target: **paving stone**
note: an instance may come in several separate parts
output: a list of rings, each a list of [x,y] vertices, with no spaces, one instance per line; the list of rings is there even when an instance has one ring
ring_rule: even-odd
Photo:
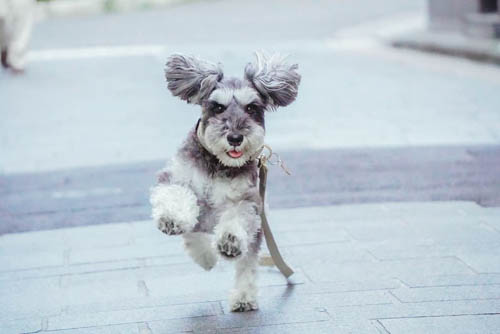
[[[136,243],[121,247],[116,247],[92,249],[81,249],[73,250],[70,255],[70,264],[81,263],[92,263],[108,261],[118,261],[128,259],[146,258],[155,256],[178,255],[184,254],[182,240],[178,238],[171,238],[170,242],[158,243]]]
[[[76,264],[63,266],[47,267],[20,270],[5,272],[0,272],[0,281],[17,280],[24,280],[71,275],[85,274],[119,270],[125,270],[136,269],[145,266],[148,261],[144,259],[133,259],[131,260],[115,261],[95,263]]]
[[[439,242],[431,238],[414,238],[389,242],[385,241],[369,242],[365,242],[361,244],[362,247],[380,261],[389,260],[421,259],[429,258],[450,257],[456,256],[457,252],[456,248],[440,245]]]
[[[444,257],[442,258],[394,260],[392,261],[353,262],[343,263],[342,264],[332,263],[327,266],[314,264],[304,264],[302,267],[307,276],[311,278],[314,282],[320,282],[336,280],[348,280],[349,278],[359,280],[367,279],[368,280],[388,278],[398,278],[402,279],[415,276],[422,277],[437,275],[471,274],[473,271],[458,259],[451,257]]]
[[[398,288],[402,286],[400,281],[396,279],[387,278],[377,279],[370,279],[354,278],[350,280],[340,281],[341,280],[334,280],[326,282],[315,282],[311,284],[306,285],[306,289],[307,287],[311,293],[318,293],[341,292],[360,291],[383,290],[388,290]]]
[[[330,301],[326,300],[323,306],[327,309],[334,321],[338,321],[344,323],[351,323],[368,319],[374,319],[395,318],[451,316],[469,314],[481,314],[500,313],[500,302],[498,299],[484,300],[469,300],[428,302],[416,303],[398,303],[395,298],[395,303],[391,304],[371,305],[338,306],[334,303],[330,304]]]
[[[340,243],[326,243],[302,245],[284,246],[282,248],[280,242],[280,250],[283,256],[292,267],[295,263],[298,265],[316,263],[339,263],[359,261],[370,261],[374,259],[370,254],[354,243],[348,242],[344,242]]]
[[[474,224],[462,224],[459,222],[453,223],[443,223],[435,221],[436,222],[426,225],[422,224],[418,219],[417,221],[407,223],[411,226],[411,230],[415,232],[415,237],[426,238],[431,238],[442,245],[453,246],[472,245],[479,242],[483,244],[499,244],[500,238],[500,234],[488,228],[478,222]]]
[[[174,305],[146,308],[139,308],[131,310],[122,310],[106,312],[98,312],[73,315],[64,315],[48,318],[48,330],[56,330],[86,327],[95,327],[109,325],[143,322],[181,318],[198,317],[213,315],[217,315],[220,311],[218,303],[200,303],[198,304],[190,304]]]
[[[27,319],[19,319],[10,321],[0,320],[0,333],[5,334],[33,333],[38,332],[42,330],[42,320],[39,318],[29,318]]]
[[[0,265],[1,267],[0,272],[5,272],[28,269],[45,267],[56,266],[60,266],[64,265],[64,251],[58,252],[44,252],[12,254],[5,255],[3,254],[0,255]]]
[[[475,286],[495,284],[500,284],[500,274],[496,273],[490,273],[486,274],[478,274],[456,275],[431,276],[427,277],[407,277],[402,281],[408,286],[414,288],[422,287],[445,286]]]
[[[271,209],[269,213],[269,220],[273,225],[273,222],[284,222],[289,225],[308,225],[316,222],[321,223],[325,222],[340,225],[344,225],[346,221],[365,219],[368,217],[392,218],[402,216],[399,212],[389,209],[387,203],[368,203],[370,204],[352,205],[345,205],[334,207],[327,207],[323,206],[302,208],[293,208],[285,210],[275,210]]]
[[[304,322],[300,323],[285,324],[271,325],[266,325],[253,327],[218,329],[216,333],[270,333],[274,334],[285,333],[316,333],[320,334],[323,333],[327,334],[335,332],[336,333],[340,333],[337,326],[336,326],[331,322],[326,320],[324,321]],[[195,331],[195,333],[204,333],[201,331]]]
[[[457,286],[435,287],[409,288],[400,288],[391,291],[397,298],[403,302],[418,302],[463,300],[484,299],[500,299],[500,285],[483,285],[479,286]]]
[[[58,278],[47,278],[28,281],[12,281],[0,283],[0,298],[1,302],[0,313],[0,321],[5,321],[26,318],[39,318],[56,314],[60,312],[64,302],[61,298]]]
[[[498,333],[500,326],[500,315],[465,315],[449,317],[430,317],[412,318],[386,319],[380,320],[384,327],[392,334],[409,334],[414,333],[439,334],[443,333],[464,334],[469,334],[473,333],[482,334],[494,334]]]
[[[416,216],[421,217],[434,217],[466,216],[464,215],[474,217],[485,209],[475,203],[470,201],[450,201],[446,202],[438,201],[430,202],[411,202],[389,203],[384,204],[387,209],[405,218]]]
[[[500,273],[500,247],[492,248],[490,252],[483,252],[462,250],[457,252],[457,256],[461,259],[471,267],[478,273]]]
[[[10,235],[0,237],[0,266],[0,299],[9,301],[0,308],[0,322],[4,328],[35,328],[46,327],[48,317],[48,330],[60,330],[69,333],[172,333],[189,331],[197,333],[221,333],[286,332],[383,333],[388,318],[443,317],[500,313],[500,277],[497,260],[500,255],[499,233],[491,222],[496,213],[468,203],[395,203],[385,204],[279,210],[273,227],[284,257],[297,272],[287,281],[275,267],[259,267],[260,310],[247,314],[230,313],[227,303],[228,293],[234,283],[234,264],[230,261],[220,261],[212,271],[206,272],[194,263],[184,252],[181,237],[168,237],[157,231],[151,221],[86,227]],[[32,239],[45,238],[52,244],[44,250],[42,241]]]
[[[57,252],[65,250],[65,246],[62,241],[64,240],[64,229],[59,230],[39,231],[24,233],[20,233],[4,234],[0,235],[0,254],[14,254],[18,255],[27,253],[30,254],[41,251],[48,253],[53,250]]]
[[[273,230],[277,244],[281,247],[293,245],[310,244],[322,243],[337,242],[342,242],[349,241],[350,237],[345,230],[337,228],[331,226],[329,227],[316,230],[312,229],[301,231],[284,231],[277,233]]]
[[[304,309],[287,310],[283,312],[279,311],[255,312],[248,312],[240,314],[227,314],[217,317],[217,328],[231,328],[252,327],[275,324],[294,323],[298,323],[325,320],[330,320],[329,315],[322,309]]]
[[[97,326],[99,327],[91,326],[93,327],[74,328],[62,330],[58,330],[53,333],[61,334],[142,334],[139,330],[139,324],[133,323],[134,324],[115,325]],[[45,333],[52,333],[51,331]]]

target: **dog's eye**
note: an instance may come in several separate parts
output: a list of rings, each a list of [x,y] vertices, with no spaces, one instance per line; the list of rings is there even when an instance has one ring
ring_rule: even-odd
[[[246,111],[249,113],[253,113],[258,111],[258,106],[254,104],[250,104],[246,106]]]
[[[225,106],[224,106],[220,104],[216,104],[212,107],[212,111],[218,114],[223,112],[225,110]]]

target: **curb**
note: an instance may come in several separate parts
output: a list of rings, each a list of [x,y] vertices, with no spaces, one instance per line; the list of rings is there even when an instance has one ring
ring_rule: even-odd
[[[457,33],[443,32],[419,31],[396,37],[389,42],[393,47],[407,48],[465,58],[477,61],[493,63],[500,65],[500,40],[496,39],[485,39],[471,38]]]

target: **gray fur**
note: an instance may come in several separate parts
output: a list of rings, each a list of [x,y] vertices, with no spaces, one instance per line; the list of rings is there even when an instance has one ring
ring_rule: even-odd
[[[217,65],[199,59],[191,56],[176,54],[168,58],[165,70],[165,75],[169,89],[174,96],[178,96],[189,103],[197,104],[201,104],[203,100],[207,98],[217,85],[217,84],[223,77],[222,69]]]
[[[287,64],[285,58],[278,54],[267,56],[263,53],[256,52],[256,62],[248,64],[245,69],[245,78],[253,84],[254,86],[264,97],[269,99],[270,107],[275,108],[281,106],[287,106],[295,100],[298,92],[298,87],[300,83],[301,77],[296,71],[298,68],[298,64]]]

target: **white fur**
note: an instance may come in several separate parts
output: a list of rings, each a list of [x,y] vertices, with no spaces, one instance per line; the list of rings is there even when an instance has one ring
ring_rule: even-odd
[[[152,189],[150,199],[152,206],[152,216],[155,221],[159,222],[163,219],[173,221],[182,231],[186,232],[191,231],[196,224],[199,213],[199,209],[196,196],[190,188],[175,184],[169,185],[159,184]]]
[[[213,101],[225,106],[228,106],[232,100],[233,99],[234,91],[233,89],[225,88],[220,88],[222,89],[217,89],[212,92],[209,98],[209,100]]]
[[[187,252],[194,261],[206,270],[210,270],[216,265],[217,261],[217,255],[214,248],[212,246],[213,240],[213,236],[207,233],[199,232],[189,233],[183,234],[185,248]]]
[[[229,299],[229,304],[231,311],[249,311],[258,309],[257,299],[258,293],[258,288],[256,284],[258,271],[258,255],[253,253],[252,253],[240,259],[236,264],[235,288],[231,291]]]
[[[214,90],[210,95],[209,100],[213,101],[225,106],[228,106],[233,99],[234,98],[240,105],[245,106],[251,103],[255,102],[260,101],[260,97],[255,90],[248,87],[244,87],[238,89],[222,88]]]
[[[259,96],[255,90],[248,87],[244,87],[240,89],[236,89],[233,94],[236,100],[239,104],[244,106],[260,100]]]

